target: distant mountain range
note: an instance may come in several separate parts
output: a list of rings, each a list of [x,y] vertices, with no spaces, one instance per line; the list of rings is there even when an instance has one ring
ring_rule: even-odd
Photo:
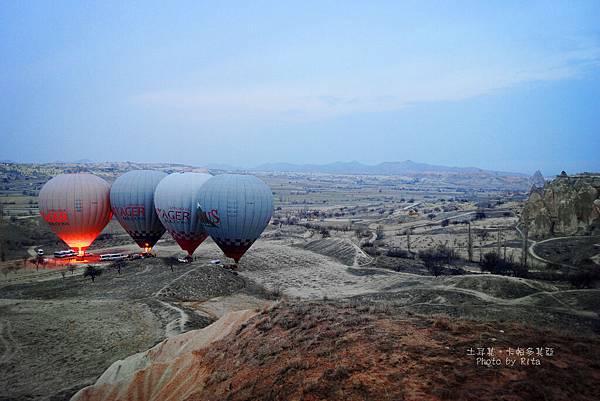
[[[527,177],[526,174],[510,172],[493,171],[472,167],[452,167],[415,162],[410,160],[395,162],[384,162],[379,164],[373,165],[364,164],[356,161],[346,162],[337,162],[326,164],[302,164],[280,163],[268,163],[247,169],[218,164],[208,165],[209,169],[273,172],[319,173],[340,174],[390,175],[452,174],[485,175],[492,175],[502,177]]]
[[[319,173],[347,175],[381,175],[414,177],[430,175],[445,176],[484,177],[497,179],[506,178],[526,179],[543,183],[543,176],[537,171],[535,178],[523,173],[487,170],[474,167],[454,167],[421,163],[408,160],[395,162],[385,162],[373,165],[364,164],[357,161],[343,162],[336,162],[325,164],[266,163],[253,167],[242,167],[219,163],[212,163],[202,167],[210,170],[259,172]],[[122,164],[132,164],[142,168],[150,168],[156,164],[194,168],[183,164],[163,163],[102,162],[97,162],[87,159],[81,159],[73,162],[57,161],[49,164],[83,164],[87,165]],[[2,160],[3,163],[14,163],[9,160]]]

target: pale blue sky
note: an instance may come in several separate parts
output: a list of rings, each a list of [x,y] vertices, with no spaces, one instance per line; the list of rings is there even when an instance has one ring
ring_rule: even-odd
[[[0,1],[0,159],[38,162],[76,159],[178,162],[191,164],[224,163],[246,166],[267,162],[320,163],[355,160],[371,163],[409,159],[422,162],[526,172],[540,168],[546,174],[600,169],[600,2],[509,2],[357,2],[231,2],[226,5],[209,2],[16,2]]]

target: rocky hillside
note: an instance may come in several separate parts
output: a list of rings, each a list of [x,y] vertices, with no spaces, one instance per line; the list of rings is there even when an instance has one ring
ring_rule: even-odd
[[[600,174],[587,174],[570,176],[562,174],[552,181],[545,184],[543,188],[533,188],[523,211],[521,222],[529,227],[530,236],[541,238],[553,236],[584,234],[600,232]]]
[[[413,401],[510,399],[515,400],[600,400],[600,341],[596,338],[574,338],[567,334],[506,323],[483,324],[465,320],[413,315],[384,305],[376,306],[357,299],[341,301],[301,302],[282,302],[262,311],[235,311],[205,329],[192,331],[164,341],[148,351],[115,363],[101,376],[95,385],[82,389],[71,401],[93,401],[306,400],[398,400]],[[477,350],[488,352],[478,363]],[[514,353],[517,348],[526,353],[521,356]],[[516,362],[507,365],[507,358]]]

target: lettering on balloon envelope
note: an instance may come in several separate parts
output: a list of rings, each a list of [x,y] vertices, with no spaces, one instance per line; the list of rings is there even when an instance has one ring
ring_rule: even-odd
[[[191,211],[186,209],[178,208],[172,208],[168,210],[157,208],[155,208],[160,218],[170,221],[179,222],[184,222],[190,220]]]
[[[219,214],[217,209],[211,209],[208,213],[203,211],[199,203],[197,205],[197,213],[198,217],[202,224],[212,227],[218,227],[220,223],[220,219]]]
[[[140,219],[145,217],[145,207],[142,205],[130,205],[123,207],[115,207],[118,216],[124,219]]]
[[[50,210],[46,212],[40,212],[44,220],[50,225],[69,225],[68,215],[67,211],[63,210]]]

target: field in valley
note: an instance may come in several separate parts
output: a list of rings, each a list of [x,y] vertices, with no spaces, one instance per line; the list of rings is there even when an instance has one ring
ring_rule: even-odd
[[[501,338],[500,334],[482,334],[489,330],[511,330],[509,343],[518,346],[519,333],[533,333],[541,341],[539,330],[551,330],[544,341],[565,347],[564,352],[576,352],[564,339],[587,344],[579,361],[564,360],[563,375],[598,353],[597,337],[600,332],[600,291],[594,283],[583,288],[565,278],[577,269],[572,255],[584,248],[587,260],[598,260],[600,238],[563,239],[558,242],[524,242],[517,226],[524,194],[501,187],[480,190],[437,182],[378,176],[340,176],[309,174],[264,173],[258,175],[272,187],[276,199],[273,221],[241,261],[237,271],[223,267],[228,262],[210,238],[197,249],[192,264],[173,263],[173,257],[184,254],[167,234],[155,247],[157,258],[127,261],[120,272],[109,263],[98,264],[103,273],[92,282],[82,275],[85,263],[73,266],[47,264],[35,267],[29,260],[40,246],[49,254],[64,247],[37,216],[35,189],[22,193],[27,180],[17,179],[16,189],[0,193],[5,212],[1,231],[4,256],[0,278],[0,400],[64,400],[83,387],[92,384],[111,364],[183,333],[206,327],[231,311],[249,310],[260,314],[276,308],[299,324],[322,308],[333,326],[338,327],[332,309],[348,310],[347,316],[363,316],[381,330],[389,330],[396,339],[399,320],[418,331],[426,327],[428,344],[447,344],[457,355],[476,338]],[[95,253],[136,251],[136,247],[114,219],[89,250]],[[525,272],[497,275],[483,272],[479,260],[494,251],[504,260],[519,265],[525,249],[529,263]],[[434,384],[430,399],[444,399],[444,391],[459,382],[459,376],[476,372],[463,356],[451,381]],[[305,399],[339,398],[351,385],[326,389],[314,371],[315,382]],[[452,256],[435,272],[427,264],[423,252],[441,247],[452,251]],[[389,357],[400,351],[377,336]],[[457,326],[465,327],[469,343],[458,342]],[[445,355],[442,347],[429,359],[433,366]],[[402,382],[401,377],[380,379],[389,385]],[[304,336],[321,336],[310,326]],[[504,368],[498,368],[503,380],[511,381]],[[592,386],[593,376],[579,378]],[[598,394],[597,381],[588,398]],[[348,372],[340,380],[354,380]],[[222,341],[236,341],[233,334]],[[221,266],[209,263],[221,258]],[[210,384],[228,383],[228,378]],[[340,350],[332,346],[329,355]],[[544,390],[536,388],[531,397]]]

